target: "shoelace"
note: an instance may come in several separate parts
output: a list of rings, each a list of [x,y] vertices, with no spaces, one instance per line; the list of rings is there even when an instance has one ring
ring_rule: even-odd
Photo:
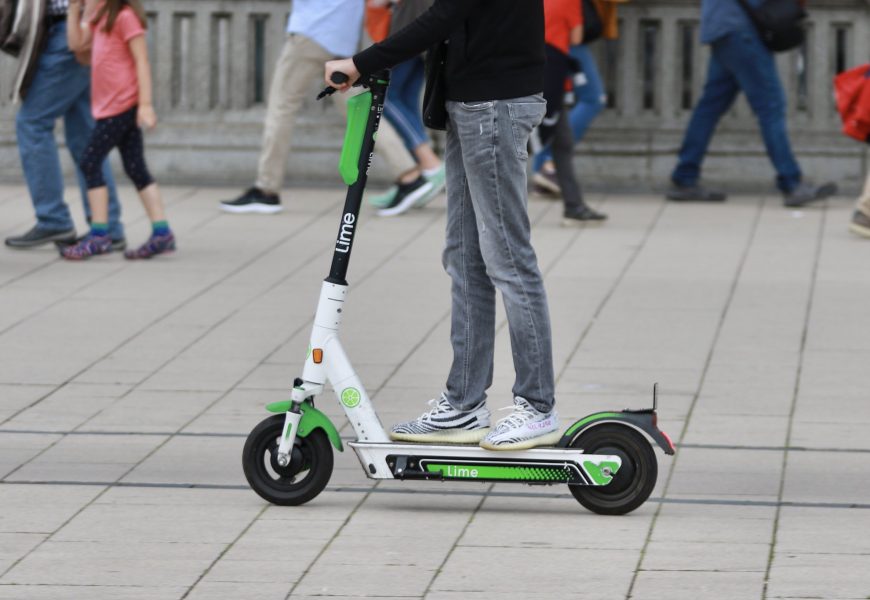
[[[428,403],[432,408],[421,415],[420,419],[426,419],[434,415],[449,412],[452,408],[443,395],[439,398],[434,398],[429,400]]]
[[[532,409],[529,405],[523,404],[513,404],[515,405],[500,408],[499,411],[511,410],[513,413],[505,417],[497,423],[496,428],[499,429],[504,426],[519,427],[536,416],[537,412]]]

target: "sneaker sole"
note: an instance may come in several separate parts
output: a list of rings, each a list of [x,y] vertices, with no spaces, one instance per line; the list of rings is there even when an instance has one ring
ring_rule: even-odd
[[[484,439],[480,443],[480,447],[488,450],[499,451],[523,450],[543,446],[553,446],[561,439],[562,433],[558,430],[544,435],[513,443],[497,444],[493,444]]]
[[[12,248],[29,248],[43,245],[54,242],[63,244],[68,242],[70,246],[75,243],[77,238],[74,232],[72,234],[66,233],[59,233],[46,237],[34,242],[11,242],[8,240],[4,241],[6,246]]]
[[[105,252],[101,252],[79,257],[73,257],[64,255],[62,252],[60,254],[61,258],[67,261],[74,262],[82,262],[90,260],[94,258],[102,256],[106,256],[115,253],[110,249]]]
[[[551,193],[558,195],[561,195],[561,188],[549,180],[537,173],[533,177],[532,182],[537,185]]]
[[[850,223],[849,228],[850,231],[862,237],[870,238],[870,228],[859,225],[854,223]]]
[[[563,218],[562,223],[561,223],[563,227],[577,227],[591,225],[600,225],[604,223],[607,219],[591,219],[585,220],[573,219],[569,219]]]
[[[438,196],[446,187],[446,182],[437,185],[433,185],[432,191],[422,197],[414,203],[414,208],[422,208],[424,207]]]
[[[133,261],[150,260],[155,257],[160,256],[166,256],[175,253],[177,249],[173,248],[161,252],[155,253],[147,257],[127,256],[125,252],[124,257],[127,260]]]
[[[722,203],[727,200],[727,196],[682,196],[674,194],[668,194],[665,196],[668,201],[688,203]]]
[[[787,208],[801,208],[816,202],[819,202],[827,199],[835,195],[838,191],[838,187],[836,184],[830,183],[819,187],[815,196],[801,202],[789,202],[788,200],[784,200],[783,205]]]
[[[392,432],[389,433],[390,440],[399,441],[425,443],[438,442],[452,444],[477,444],[481,442],[489,432],[490,427],[485,427],[472,430],[460,430],[456,429],[433,432],[428,434],[407,434]]]
[[[127,244],[126,240],[113,240],[111,247],[113,252],[124,252],[127,248]],[[61,251],[66,247],[71,246],[77,241],[75,240],[70,241],[56,241],[54,242],[58,250]]]
[[[283,211],[283,207],[279,206],[257,205],[249,205],[241,207],[222,204],[221,209],[225,212],[236,214],[250,213],[273,214]]]
[[[397,206],[389,208],[382,209],[377,212],[378,216],[395,216],[403,213],[412,208],[417,201],[431,191],[434,187],[430,182],[428,182],[405,197]]]

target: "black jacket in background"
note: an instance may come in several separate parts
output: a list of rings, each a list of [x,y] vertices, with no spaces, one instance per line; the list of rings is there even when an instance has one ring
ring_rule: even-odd
[[[432,7],[407,27],[352,57],[357,68],[363,74],[370,74],[396,65],[425,51],[437,43],[448,40],[446,67],[446,99],[469,102],[515,98],[539,93],[543,90],[544,34],[543,0],[436,0]]]

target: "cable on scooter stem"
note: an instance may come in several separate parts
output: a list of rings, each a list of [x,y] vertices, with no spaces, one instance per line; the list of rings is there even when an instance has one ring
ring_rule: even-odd
[[[345,74],[340,72],[334,72],[331,76],[331,80],[332,82],[340,85],[348,81],[349,77]],[[318,94],[317,99],[318,101],[324,98],[333,94],[338,90],[332,86],[328,86],[322,91]]]

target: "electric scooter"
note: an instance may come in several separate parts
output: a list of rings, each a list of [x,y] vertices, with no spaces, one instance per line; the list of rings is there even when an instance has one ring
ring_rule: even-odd
[[[241,460],[249,486],[262,498],[277,505],[301,505],[315,498],[327,486],[333,467],[333,449],[343,452],[343,443],[334,424],[313,403],[330,383],[357,437],[347,444],[356,454],[367,477],[377,479],[498,482],[537,485],[567,484],[572,495],[586,508],[598,514],[627,514],[645,502],[656,484],[657,460],[649,438],[670,456],[676,451],[669,437],[657,428],[656,391],[653,387],[653,408],[595,413],[571,424],[555,446],[516,451],[492,451],[473,445],[390,442],[369,397],[340,342],[339,333],[348,291],[346,276],[358,225],[361,204],[389,80],[389,71],[362,78],[357,84],[368,89],[349,100],[347,125],[339,166],[340,175],[348,188],[328,278],[323,282],[301,379],[295,379],[289,400],[270,404],[265,408],[275,414],[259,423],[248,435]],[[331,79],[338,85],[348,80],[339,72]],[[335,88],[327,87],[317,99],[335,93]]]

